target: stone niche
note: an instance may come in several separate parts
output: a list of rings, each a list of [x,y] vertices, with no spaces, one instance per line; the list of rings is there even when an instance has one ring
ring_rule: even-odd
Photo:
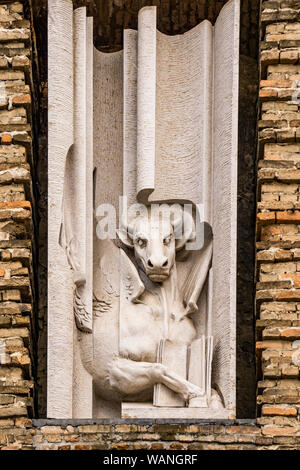
[[[48,230],[48,369],[47,417],[52,418],[200,418],[236,418],[236,250],[239,44],[239,0],[231,0],[223,7],[214,26],[206,20],[184,34],[171,36],[160,33],[156,27],[156,7],[145,7],[138,12],[138,30],[124,30],[124,50],[112,53],[99,52],[93,45],[93,17],[87,17],[86,7],[73,8],[73,0],[49,0],[48,29],[49,122],[48,139],[48,193],[49,197]]]

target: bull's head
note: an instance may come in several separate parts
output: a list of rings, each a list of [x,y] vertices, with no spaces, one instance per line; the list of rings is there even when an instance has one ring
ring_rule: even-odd
[[[134,249],[135,256],[139,265],[150,279],[154,282],[162,282],[168,278],[171,270],[175,262],[176,251],[181,250],[189,240],[193,238],[195,230],[194,222],[192,216],[187,213],[180,211],[175,214],[169,214],[171,212],[154,214],[149,208],[148,211],[136,217],[128,223],[123,225],[119,231],[119,236],[122,242],[127,246]]]

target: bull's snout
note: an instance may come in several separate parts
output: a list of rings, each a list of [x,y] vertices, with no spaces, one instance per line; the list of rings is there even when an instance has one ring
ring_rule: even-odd
[[[157,256],[148,257],[146,271],[149,278],[150,279],[155,282],[162,282],[168,278],[170,273],[169,264],[168,258],[164,256],[159,257]]]
[[[148,267],[154,270],[159,270],[163,268],[167,268],[168,266],[168,259],[167,257],[163,257],[161,258],[149,258],[147,262]]]

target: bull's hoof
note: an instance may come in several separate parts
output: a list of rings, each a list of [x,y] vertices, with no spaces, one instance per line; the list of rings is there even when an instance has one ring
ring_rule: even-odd
[[[210,400],[208,400],[206,395],[200,395],[192,397],[190,397],[188,407],[191,408],[203,408],[220,409],[224,408],[222,401],[219,395],[216,390],[212,389],[211,396]]]

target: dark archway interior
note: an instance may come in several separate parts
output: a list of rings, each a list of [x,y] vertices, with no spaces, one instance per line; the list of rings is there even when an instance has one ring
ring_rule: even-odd
[[[207,19],[214,23],[222,7],[226,4],[228,0],[95,0],[89,2],[90,8],[90,14],[93,14],[95,19],[95,28],[94,41],[97,48],[103,51],[113,51],[122,49],[123,29],[128,28],[137,29],[137,15],[139,10],[144,6],[153,5],[157,5],[157,26],[160,31],[166,34],[181,34],[199,24],[202,20]],[[241,0],[241,7],[242,12],[241,23],[241,53],[252,57],[256,57],[258,44],[258,16],[259,0]]]
[[[259,38],[259,0],[241,0],[240,63],[239,134],[239,148],[238,213],[238,248],[237,307],[237,418],[254,418],[256,413],[255,341],[254,310],[255,222],[256,154]],[[46,417],[47,321],[47,40],[47,11],[46,0],[31,0],[32,10],[28,1],[27,14],[33,14],[34,28],[34,71],[35,77],[34,104],[35,161],[37,178],[35,182],[36,206],[36,228],[38,244],[37,256],[35,261],[38,280],[35,295],[36,330],[37,344],[35,350],[35,370],[37,390],[36,403],[36,417]],[[161,32],[168,34],[180,34],[190,29],[206,18],[214,23],[219,12],[227,0],[75,0],[75,4],[86,4],[95,19],[94,40],[95,46],[104,52],[112,52],[122,48],[123,28],[137,28],[137,14],[140,8],[147,5],[157,5],[158,27]]]

